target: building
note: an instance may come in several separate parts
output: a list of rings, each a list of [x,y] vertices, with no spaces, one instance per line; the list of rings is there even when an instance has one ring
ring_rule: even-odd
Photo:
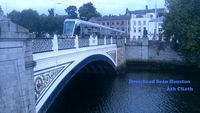
[[[98,17],[94,17],[89,20],[91,22],[98,23],[98,24],[113,28],[124,31],[126,33],[129,35],[130,29],[130,20],[131,16],[129,15],[120,15],[118,16],[110,15],[108,16]]]
[[[162,33],[163,29],[162,30],[162,26],[164,18],[163,16],[161,17],[157,17],[157,19],[153,19],[149,21],[148,28],[148,34],[149,40],[158,40],[159,34]],[[157,25],[157,30],[156,31],[157,35],[155,38],[154,34],[155,24],[157,24],[156,27]]]
[[[158,35],[162,30],[162,24],[164,19],[163,14],[167,12],[166,11],[164,8],[161,8],[157,9],[157,18],[156,16],[155,9],[148,9],[147,5],[145,10],[140,10],[130,11],[127,9],[126,8],[126,13],[125,15],[131,16],[130,23],[130,39],[139,39],[143,37],[143,30],[146,29],[148,33],[147,36],[149,39],[150,40],[154,39],[156,40],[158,39]],[[156,27],[156,31],[155,33],[155,29]],[[155,34],[156,32],[156,36]]]
[[[148,9],[148,6],[145,6],[147,7],[143,10],[141,10],[129,11],[127,7],[126,12],[124,15],[114,16],[112,15],[100,17],[94,17],[89,20],[91,22],[98,23],[98,24],[106,26],[120,30],[125,31],[125,32],[129,38],[129,35],[131,40],[136,39],[141,39],[143,36],[143,32],[145,28],[147,31],[147,36],[149,40],[158,40],[158,35],[162,30],[162,26],[164,18],[164,16],[162,16],[166,13],[166,9],[164,8],[158,8],[157,11],[157,15],[156,17],[155,9]],[[155,29],[156,27],[156,31],[155,33]]]

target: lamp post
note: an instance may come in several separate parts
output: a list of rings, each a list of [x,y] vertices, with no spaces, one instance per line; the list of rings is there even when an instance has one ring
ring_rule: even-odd
[[[155,40],[157,36],[157,0],[155,0],[155,24],[154,35]]]

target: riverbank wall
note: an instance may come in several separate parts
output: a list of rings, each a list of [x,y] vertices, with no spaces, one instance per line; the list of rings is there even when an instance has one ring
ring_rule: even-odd
[[[197,72],[199,73],[200,71],[198,67],[186,64],[182,55],[171,48],[173,43],[161,41],[149,41],[145,39],[142,40],[136,41],[128,41],[125,45],[126,66],[126,69],[136,71],[142,70],[153,71],[162,71],[167,72],[171,71],[176,72]]]
[[[180,53],[178,53],[171,48],[171,44],[170,42],[154,41],[149,41],[145,39],[138,41],[127,42],[125,45],[125,52],[126,60],[129,61],[147,61],[164,62],[171,62],[182,63],[184,62],[183,58]]]

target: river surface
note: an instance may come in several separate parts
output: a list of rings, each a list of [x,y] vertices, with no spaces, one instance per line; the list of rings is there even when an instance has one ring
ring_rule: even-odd
[[[48,111],[48,113],[200,113],[200,75],[193,73],[175,73],[171,72],[167,73],[159,72],[147,72],[149,71],[132,72],[128,71],[127,73],[113,76],[105,75],[80,75],[74,78],[65,88],[60,94],[51,107]],[[180,83],[169,83],[170,80],[176,81]],[[152,83],[148,83],[148,81],[153,81]],[[182,83],[179,81],[182,80]]]

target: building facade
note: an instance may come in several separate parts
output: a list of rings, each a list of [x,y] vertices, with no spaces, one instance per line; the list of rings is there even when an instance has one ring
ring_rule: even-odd
[[[129,35],[130,29],[130,20],[131,16],[129,15],[124,15],[116,16],[111,15],[107,16],[99,17],[94,17],[89,20],[91,22],[95,23],[109,27],[124,31],[125,33]]]
[[[135,40],[140,39],[144,37],[144,30],[147,30],[147,38],[150,40],[157,40],[159,39],[159,35],[162,31],[162,26],[164,18],[164,16],[162,16],[166,13],[166,9],[164,8],[158,8],[157,11],[157,13],[155,13],[156,11],[155,9],[148,9],[148,6],[145,6],[147,7],[143,10],[140,10],[130,11],[127,9],[126,8],[126,13],[123,15],[117,16],[109,15],[111,16],[95,17],[92,18],[88,21],[95,23],[113,28],[124,31],[131,40]]]
[[[147,31],[147,36],[149,40],[158,40],[159,34],[160,33],[162,32],[162,26],[164,18],[163,15],[167,11],[163,8],[161,8],[157,9],[157,14],[154,12],[156,12],[155,9],[148,9],[146,5],[146,9],[145,10],[141,10],[129,11],[127,8],[126,12],[126,16],[127,15],[131,16],[130,23],[130,39],[132,40],[136,39],[135,40],[143,38],[144,34],[143,33],[145,28]]]

